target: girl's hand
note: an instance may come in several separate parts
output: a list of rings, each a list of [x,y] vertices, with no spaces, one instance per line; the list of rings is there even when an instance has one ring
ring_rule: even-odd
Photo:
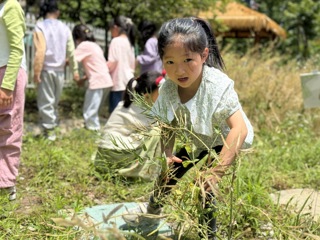
[[[39,84],[41,81],[40,75],[34,75],[34,82],[35,84]]]
[[[210,170],[209,174],[207,171],[203,173],[203,178],[202,176],[203,182],[203,187],[206,193],[207,192],[214,192],[216,187],[216,185],[219,181],[220,179],[219,177],[214,175]]]
[[[202,172],[202,176],[204,189],[206,192],[214,192],[216,187],[216,185],[221,179],[224,175],[228,167],[227,166],[223,166],[219,165],[215,167]]]
[[[1,88],[0,89],[0,108],[7,108],[12,104],[13,100],[13,91],[7,89]]]
[[[74,81],[78,82],[80,79],[79,73],[78,72],[74,72],[73,75],[73,77]]]
[[[180,163],[183,161],[181,159],[173,155],[168,156],[166,158],[168,166],[169,165],[174,163],[175,162]]]

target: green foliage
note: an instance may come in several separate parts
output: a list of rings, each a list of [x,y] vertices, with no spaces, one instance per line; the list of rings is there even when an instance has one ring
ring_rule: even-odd
[[[319,54],[319,48],[317,43],[320,36],[319,31],[320,21],[319,17],[320,13],[320,2],[316,0],[305,0],[283,1],[278,1],[266,0],[262,1],[256,0],[259,5],[259,11],[263,12],[282,26],[287,32],[287,39],[283,41],[280,47],[281,51],[299,60],[305,60],[314,55],[315,54]]]

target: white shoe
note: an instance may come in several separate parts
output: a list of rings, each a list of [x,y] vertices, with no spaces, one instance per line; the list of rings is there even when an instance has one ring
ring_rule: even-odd
[[[51,141],[55,141],[57,137],[54,129],[45,129],[44,132],[44,136],[47,140]]]
[[[16,199],[16,187],[15,186],[7,188],[7,192],[9,193],[9,200],[12,201]]]
[[[122,217],[125,222],[126,222],[128,226],[137,227],[153,227],[157,226],[160,222],[160,219],[164,217],[160,215],[162,210],[161,208],[153,208],[148,205],[148,203],[138,203],[138,207],[130,209],[127,210]]]

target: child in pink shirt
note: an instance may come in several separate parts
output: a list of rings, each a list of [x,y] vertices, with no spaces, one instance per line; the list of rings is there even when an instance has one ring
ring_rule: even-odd
[[[84,80],[88,80],[88,87],[86,91],[83,109],[83,115],[85,123],[85,127],[90,130],[100,130],[100,125],[98,113],[104,95],[108,93],[113,85],[109,70],[106,66],[106,60],[104,56],[103,51],[99,45],[95,41],[92,31],[86,26],[82,24],[74,26],[73,33],[73,37],[76,43],[75,56],[76,60],[82,63],[85,71],[85,76],[81,80],[77,82],[79,86],[83,84]]]
[[[135,42],[134,25],[131,19],[124,16],[118,16],[109,23],[112,39],[110,43],[108,54],[108,60],[107,65],[110,70],[110,72],[114,85],[110,93],[109,102],[109,114],[116,108],[118,104],[123,98],[123,97],[128,81],[134,77],[135,65],[135,57],[134,48]]]

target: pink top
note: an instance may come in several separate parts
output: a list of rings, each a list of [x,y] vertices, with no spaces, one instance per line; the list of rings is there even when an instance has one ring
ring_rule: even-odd
[[[95,89],[108,88],[113,86],[112,80],[110,75],[109,70],[106,64],[106,60],[104,56],[103,51],[99,45],[94,42],[88,41],[84,41],[79,44],[75,50],[75,57],[78,62],[82,62],[82,64],[85,70],[86,75],[88,78],[89,84],[88,89]]]
[[[134,49],[131,45],[127,37],[125,36],[120,36],[113,38],[110,44],[109,49],[108,61],[116,63],[115,68],[112,70],[110,72],[114,85],[111,91],[124,91],[129,80],[134,77],[135,64],[135,60]]]

